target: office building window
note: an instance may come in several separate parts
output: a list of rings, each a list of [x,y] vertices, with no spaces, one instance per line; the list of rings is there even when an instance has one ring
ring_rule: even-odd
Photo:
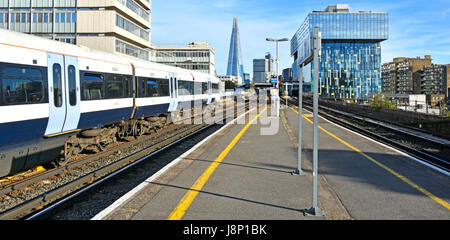
[[[76,14],[75,10],[57,10],[55,13],[55,22],[58,23],[75,23],[77,18],[76,19]]]
[[[122,53],[128,55],[143,59],[148,60],[149,56],[149,52],[148,51],[131,45],[117,39],[116,40],[116,52]]]
[[[51,12],[34,12],[33,15],[33,22],[36,23],[53,23],[53,13]]]
[[[137,4],[132,0],[117,0],[121,3],[137,14],[141,16],[143,18],[147,20],[149,19],[149,13],[144,9]]]
[[[139,27],[138,26],[119,15],[116,14],[116,26],[117,26],[131,33],[148,41],[149,39],[149,33],[145,30]]]

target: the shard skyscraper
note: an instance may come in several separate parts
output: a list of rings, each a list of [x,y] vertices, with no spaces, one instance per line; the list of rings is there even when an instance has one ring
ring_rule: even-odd
[[[244,73],[240,42],[239,31],[236,15],[235,17],[234,15],[232,32],[231,36],[229,54],[228,58],[227,71],[227,75],[231,75],[239,77],[241,77],[242,81],[244,81]]]

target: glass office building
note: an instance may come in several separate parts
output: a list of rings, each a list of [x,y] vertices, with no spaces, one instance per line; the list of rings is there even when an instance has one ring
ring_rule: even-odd
[[[388,13],[358,12],[350,12],[348,5],[343,4],[339,4],[334,6],[330,6],[324,11],[314,11],[308,15],[304,22],[291,40],[291,54],[294,58],[294,62],[292,67],[294,81],[298,81],[299,75],[299,64],[311,55],[312,51],[312,39],[314,27],[318,27],[322,35],[321,57],[319,60],[319,93],[322,98],[351,98],[355,99],[366,98],[374,94],[381,92],[381,48],[380,43],[388,38]],[[314,69],[313,62],[305,69]],[[312,79],[313,71],[311,71],[311,76],[304,79]]]
[[[234,16],[233,23],[232,33],[230,41],[230,46],[228,58],[227,69],[227,75],[231,75],[234,76],[242,78],[240,79],[245,79],[244,74],[241,46],[240,43],[239,30],[236,16]]]

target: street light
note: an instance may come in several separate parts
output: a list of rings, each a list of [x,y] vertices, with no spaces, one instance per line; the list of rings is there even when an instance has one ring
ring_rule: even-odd
[[[276,42],[276,69],[276,76],[277,82],[276,87],[279,93],[279,83],[278,79],[279,73],[279,65],[278,48],[278,42],[289,41],[289,38],[275,39],[270,38],[266,38],[266,41],[269,41]],[[279,109],[279,105],[278,103],[277,112],[277,116],[279,115],[278,113]],[[286,100],[287,102],[287,99]]]
[[[278,64],[279,65],[278,48],[278,42],[289,41],[289,38],[275,39],[270,38],[266,38],[266,41],[269,41],[276,42],[276,61],[277,67],[276,71],[277,83],[277,89],[279,88],[278,81],[279,68]]]

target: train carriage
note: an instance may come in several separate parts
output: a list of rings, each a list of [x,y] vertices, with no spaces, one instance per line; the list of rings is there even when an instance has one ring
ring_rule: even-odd
[[[95,144],[100,150],[115,139],[122,139],[128,135],[139,135],[146,131],[162,124],[169,113],[194,106],[195,101],[205,105],[215,102],[220,98],[219,81],[215,76],[137,59],[93,50],[85,47],[62,43],[30,35],[0,29],[0,176],[9,175],[55,159],[63,159],[69,155],[76,154]],[[81,133],[86,138],[78,138]]]

